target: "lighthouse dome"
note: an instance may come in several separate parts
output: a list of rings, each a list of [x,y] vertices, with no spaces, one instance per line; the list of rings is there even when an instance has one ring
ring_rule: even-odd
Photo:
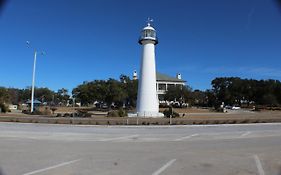
[[[156,31],[150,24],[149,22],[147,25],[147,26],[142,29],[140,38],[139,39],[139,43],[142,44],[143,44],[144,41],[150,41],[154,43],[156,45],[158,42],[158,40],[156,36]]]
[[[155,31],[155,30],[149,23],[147,26],[142,29],[145,30],[151,30]]]

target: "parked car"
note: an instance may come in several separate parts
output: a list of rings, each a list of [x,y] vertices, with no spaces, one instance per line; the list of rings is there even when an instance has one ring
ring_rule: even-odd
[[[238,110],[242,108],[238,106],[234,106],[233,105],[232,110]]]
[[[228,105],[226,105],[225,108],[228,109],[232,109],[232,106]]]

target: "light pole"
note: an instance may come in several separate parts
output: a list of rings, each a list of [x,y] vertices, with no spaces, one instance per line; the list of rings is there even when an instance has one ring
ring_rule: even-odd
[[[30,112],[32,113],[34,109],[34,94],[35,78],[36,63],[37,55],[37,51],[38,50],[34,49],[34,61],[33,66],[32,81],[32,85],[31,100],[31,107]],[[30,42],[28,41],[26,43],[30,48]],[[42,52],[41,51],[41,55],[43,55],[46,53]]]

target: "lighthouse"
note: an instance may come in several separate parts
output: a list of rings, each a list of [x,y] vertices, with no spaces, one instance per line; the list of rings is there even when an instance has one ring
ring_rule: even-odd
[[[156,90],[156,76],[155,53],[155,47],[158,43],[158,40],[156,36],[156,31],[151,25],[152,20],[148,19],[147,26],[142,29],[140,38],[139,39],[139,44],[142,45],[142,51],[141,64],[139,80],[138,88],[137,101],[137,116],[140,117],[162,117],[165,116],[161,113],[159,113],[159,104],[157,95]]]

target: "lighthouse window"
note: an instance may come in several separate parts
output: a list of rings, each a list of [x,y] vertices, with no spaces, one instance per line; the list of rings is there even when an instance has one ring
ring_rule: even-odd
[[[155,38],[156,36],[155,31],[151,30],[144,30],[142,33],[142,37],[151,37]]]
[[[155,35],[155,32],[152,30],[148,30],[147,33],[148,37],[153,37],[154,39]]]
[[[151,31],[151,37],[155,38],[156,36],[156,35],[155,31]]]
[[[143,38],[144,37],[147,37],[147,33],[145,29],[142,33]]]
[[[148,30],[147,33],[148,37],[151,37],[151,30]]]

